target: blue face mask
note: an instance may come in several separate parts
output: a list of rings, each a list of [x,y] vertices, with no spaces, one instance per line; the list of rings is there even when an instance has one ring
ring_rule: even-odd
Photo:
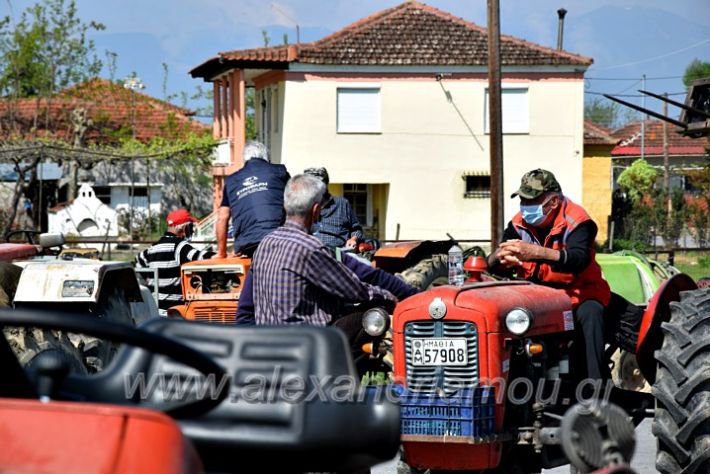
[[[527,223],[533,226],[540,225],[546,219],[547,215],[543,211],[543,204],[539,204],[537,205],[521,205],[520,208],[523,220]]]

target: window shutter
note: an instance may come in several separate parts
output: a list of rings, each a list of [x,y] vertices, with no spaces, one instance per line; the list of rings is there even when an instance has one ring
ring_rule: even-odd
[[[502,105],[502,130],[504,134],[514,134],[529,133],[529,119],[528,88],[503,88],[501,91]],[[490,133],[489,118],[489,100],[488,91],[486,88],[484,107],[485,133]]]
[[[380,120],[380,88],[355,88],[339,87],[337,90],[337,133],[378,133],[381,131]]]

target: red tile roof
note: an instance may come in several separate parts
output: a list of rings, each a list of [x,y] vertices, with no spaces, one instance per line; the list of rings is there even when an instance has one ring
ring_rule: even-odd
[[[358,21],[316,42],[296,45],[223,52],[192,70],[192,76],[208,78],[224,69],[225,62],[232,62],[231,67],[257,67],[249,63],[263,61],[282,63],[283,68],[291,61],[312,64],[347,65],[401,65],[442,66],[446,65],[487,66],[487,29],[420,2],[409,1],[389,9],[381,11]],[[594,61],[590,58],[546,47],[505,35],[501,35],[501,64],[507,66],[573,65],[588,66]]]
[[[126,89],[119,84],[98,78],[71,87],[61,92],[49,100],[22,99],[13,104],[7,101],[0,101],[0,138],[8,138],[11,129],[18,128],[20,136],[27,137],[33,135],[34,117],[39,109],[36,136],[51,137],[71,141],[73,130],[71,122],[71,114],[73,110],[80,108],[86,109],[87,115],[93,122],[87,131],[85,137],[87,141],[108,141],[106,131],[118,131],[124,126],[130,135],[130,130],[134,125],[136,139],[146,141],[159,136],[169,138],[173,136],[183,136],[190,132],[199,134],[209,132],[209,127],[191,119],[192,112],[138,92]],[[45,129],[45,119],[47,112],[50,118],[52,131]],[[14,108],[14,120],[9,116]]]
[[[584,120],[584,145],[613,145],[617,144],[619,140],[612,137],[609,129],[588,120]]]
[[[708,145],[707,139],[701,138],[691,138],[677,133],[678,128],[672,125],[667,124],[669,155],[696,156],[705,156]],[[612,132],[612,136],[620,141],[612,151],[612,156],[620,157],[627,156],[641,156],[641,121],[630,123],[623,127]],[[663,155],[663,122],[659,120],[645,120],[644,155],[650,156],[657,155]]]

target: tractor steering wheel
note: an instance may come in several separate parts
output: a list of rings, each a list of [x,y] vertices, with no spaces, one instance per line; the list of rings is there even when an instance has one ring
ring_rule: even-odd
[[[30,327],[79,333],[145,349],[150,355],[157,354],[163,355],[198,371],[208,379],[220,381],[227,376],[223,368],[206,355],[184,344],[160,335],[132,327],[103,320],[59,312],[0,309],[0,326]],[[146,408],[159,410],[177,418],[186,418],[200,415],[209,411],[221,403],[228,395],[230,383],[220,384],[218,391],[210,396],[183,403],[178,402],[154,403],[143,401],[136,402],[115,396],[105,396],[106,390],[102,391],[102,385],[107,385],[105,376],[113,372],[119,378],[117,386],[123,387],[124,370],[116,370],[116,366],[121,358],[117,355],[110,365],[103,371],[93,376],[83,377],[75,376],[68,379],[71,391],[94,401],[136,406]]]

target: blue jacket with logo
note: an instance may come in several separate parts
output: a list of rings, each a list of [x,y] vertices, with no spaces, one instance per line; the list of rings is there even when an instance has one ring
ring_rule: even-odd
[[[283,203],[285,186],[290,176],[284,165],[278,164],[273,164],[261,159],[254,158],[246,162],[242,169],[226,177],[225,181],[222,205],[230,207],[234,236],[234,251],[238,252],[243,249],[258,244],[264,236],[281,225],[284,216]]]

